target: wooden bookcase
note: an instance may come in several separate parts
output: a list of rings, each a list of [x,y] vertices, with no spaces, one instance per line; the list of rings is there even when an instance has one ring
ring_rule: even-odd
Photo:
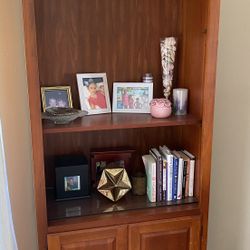
[[[131,249],[164,249],[167,244],[170,249],[206,250],[212,137],[219,13],[219,0],[40,0],[23,0],[24,23],[32,134],[34,169],[34,181],[39,249],[57,249]],[[97,148],[129,146],[135,148],[138,156],[147,153],[150,147],[163,144],[176,149],[186,148],[197,157],[195,176],[195,197],[177,202],[149,204],[145,198],[128,195],[115,205],[95,194],[88,200],[80,200],[57,203],[47,189],[55,186],[54,175],[54,166],[50,164],[51,157],[60,154],[82,153],[88,157],[91,148]],[[107,72],[110,91],[114,81],[139,81],[145,72],[152,72],[154,79],[154,97],[162,97],[161,65],[159,45],[160,39],[169,36],[176,36],[178,40],[177,68],[175,76],[174,87],[184,87],[190,89],[189,102],[189,115],[160,120],[152,119],[150,115],[122,114],[108,114],[85,117],[68,125],[57,126],[41,121],[41,105],[40,86],[71,85],[74,107],[80,108],[76,79],[76,73],[91,72]],[[79,216],[75,217],[67,216],[64,211],[69,207],[80,209]],[[140,166],[135,162],[135,168]]]

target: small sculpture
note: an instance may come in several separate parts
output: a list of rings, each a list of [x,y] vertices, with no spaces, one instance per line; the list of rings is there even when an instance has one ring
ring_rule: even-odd
[[[102,175],[97,188],[99,192],[105,196],[109,199],[115,202],[122,198],[132,187],[127,173],[125,169],[123,168],[108,168],[103,170]]]
[[[176,48],[177,44],[177,39],[173,37],[169,37],[162,40],[161,41],[161,56],[162,60],[163,76],[164,95],[166,99],[169,99],[171,92],[172,85],[174,73],[174,67],[176,55],[176,50],[178,49]]]

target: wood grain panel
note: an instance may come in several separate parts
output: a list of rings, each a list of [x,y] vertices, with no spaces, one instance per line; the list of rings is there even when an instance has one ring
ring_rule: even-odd
[[[161,250],[163,249],[168,250],[198,250],[200,245],[200,238],[199,234],[200,226],[200,221],[199,217],[190,218],[179,218],[171,220],[166,220],[156,221],[149,223],[148,222],[129,225],[129,250],[152,250],[150,249]]]
[[[79,100],[75,74],[81,72],[107,72],[110,90],[114,81],[141,81],[142,75],[146,72],[152,72],[155,78],[155,87],[154,85],[155,96],[162,96],[161,64],[160,55],[160,39],[169,36],[180,36],[180,27],[178,18],[180,15],[180,0],[140,0],[136,1],[132,0],[118,0],[114,1],[104,0],[76,0],[72,1],[64,0],[36,0],[37,29],[40,78],[41,85],[46,86],[67,84],[71,85],[75,107],[79,107]]]
[[[163,231],[165,232],[158,232],[148,233],[144,235],[141,236],[141,248],[139,249],[148,250],[153,250],[151,249],[158,250],[163,250],[161,249],[170,250],[188,250],[189,248],[189,230],[187,229],[181,229],[183,230],[178,230],[169,232]]]
[[[73,232],[53,234],[48,234],[48,250],[127,250],[127,226],[116,226],[116,227],[93,229],[84,230]]]
[[[190,0],[186,1],[183,1],[182,24],[182,30],[183,34],[182,39],[182,45],[179,68],[180,66],[179,74],[179,78],[178,87],[183,87],[189,89],[189,111],[198,116],[198,117],[202,117],[202,110],[203,98],[202,94],[203,88],[204,65],[205,55],[206,33],[206,28],[204,24],[204,7],[206,1],[196,0]]]
[[[215,90],[217,57],[218,39],[219,27],[220,5],[220,0],[207,0],[205,6],[206,6],[204,14],[205,23],[207,27],[206,57],[205,60],[203,96],[203,123],[201,135],[201,161],[202,166],[200,174],[201,178],[201,204],[203,215],[202,221],[203,227],[203,232],[201,246],[202,250],[207,250],[207,240],[208,220],[209,198],[210,185],[211,165],[212,146],[213,130],[214,108]]]
[[[43,146],[42,127],[40,107],[40,94],[39,73],[38,64],[37,49],[36,32],[35,21],[34,4],[33,0],[23,0],[23,14],[26,56],[27,75],[29,96],[30,115],[33,151],[33,169],[34,179],[35,201],[36,210],[37,228],[39,249],[43,250],[47,249],[46,234],[47,236],[47,212],[46,203],[45,184],[44,163]]]
[[[85,132],[88,131],[98,131],[122,129],[141,128],[160,127],[177,126],[200,125],[202,121],[195,116],[190,114],[183,116],[172,116],[165,119],[157,119],[153,118],[150,114],[116,114],[106,114],[98,115],[86,116],[80,119],[75,120],[69,124],[63,125],[56,125],[50,121],[43,121],[43,130],[44,134],[63,133]]]

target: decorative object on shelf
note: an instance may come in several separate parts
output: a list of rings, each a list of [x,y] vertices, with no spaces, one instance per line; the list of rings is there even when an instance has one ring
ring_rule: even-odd
[[[170,116],[172,112],[171,102],[169,100],[162,98],[158,99],[153,99],[150,104],[150,110],[152,117],[157,118],[166,118]]]
[[[42,114],[42,119],[49,120],[53,121],[55,124],[67,124],[76,119],[85,116],[89,112],[85,111],[78,110],[71,108],[63,108],[57,107],[59,108],[49,108],[43,113]]]
[[[56,200],[75,199],[90,196],[89,166],[85,157],[81,155],[64,155],[55,157],[55,163],[56,185]]]
[[[153,83],[141,83],[137,82],[131,83],[120,83],[116,82],[113,86],[113,112],[122,113],[150,113],[150,101],[152,100],[153,96]]]
[[[121,199],[126,193],[130,191],[131,187],[131,184],[127,173],[125,169],[123,168],[113,168],[109,169],[108,168],[104,169],[100,180],[97,188],[99,192],[105,196],[109,199],[115,202]]]
[[[161,40],[161,56],[162,60],[163,76],[164,95],[166,99],[169,99],[171,92],[172,85],[174,73],[175,60],[177,47],[177,39],[174,37],[168,37],[166,38]]]
[[[111,112],[111,107],[110,102],[109,91],[106,73],[90,73],[88,74],[77,74],[78,90],[79,90],[81,109],[83,110],[87,110],[89,115],[105,113],[107,113]]]
[[[151,73],[146,73],[143,77],[143,82],[146,83],[153,83],[153,77]]]
[[[109,149],[105,148],[107,149],[92,150],[91,153],[91,175],[93,188],[97,186],[100,179],[103,171],[105,168],[109,168],[120,167],[125,168],[128,174],[131,174],[131,162],[133,158],[135,151],[134,149],[123,148],[113,149],[109,148]]]
[[[42,104],[44,113],[48,108],[62,107],[67,108],[72,108],[73,106],[71,92],[71,87],[69,86],[58,86],[56,87],[41,87]]]
[[[134,195],[145,195],[146,191],[146,178],[145,174],[139,173],[138,173],[133,176],[132,177],[132,191]]]
[[[182,88],[175,88],[177,89],[173,89],[173,98],[174,114],[177,115],[185,115],[187,114],[188,98],[188,89]]]

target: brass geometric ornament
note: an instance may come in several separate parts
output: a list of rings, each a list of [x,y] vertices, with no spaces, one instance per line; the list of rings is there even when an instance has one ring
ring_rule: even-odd
[[[127,173],[125,169],[123,168],[107,168],[103,170],[103,171],[97,188],[99,192],[105,196],[109,199],[115,202],[122,198],[132,187]]]

